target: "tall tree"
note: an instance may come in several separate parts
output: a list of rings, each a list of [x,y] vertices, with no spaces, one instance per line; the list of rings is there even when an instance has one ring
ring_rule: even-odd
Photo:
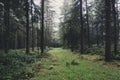
[[[41,17],[42,15],[41,20],[41,44],[40,42],[41,54],[45,53],[44,52],[44,0],[41,0]]]
[[[86,4],[86,15],[87,27],[87,34],[88,38],[86,39],[88,39],[87,42],[89,48],[90,46],[90,30],[89,23],[89,19],[88,6],[88,0],[85,0]]]
[[[32,51],[34,51],[34,32],[33,19],[33,0],[31,0],[31,21],[32,33]]]
[[[26,0],[26,54],[29,54],[29,28],[30,30],[29,25],[29,0]]]
[[[111,0],[105,0],[105,13],[106,11],[105,16],[105,25],[106,29],[105,27],[106,33],[106,38],[105,43],[106,41],[105,46],[105,61],[109,61],[107,62],[111,61]]]
[[[82,55],[84,52],[84,30],[83,25],[84,27],[83,20],[83,5],[82,7],[83,3],[82,5],[83,1],[82,0],[78,0],[80,1],[80,26],[81,24],[80,28],[81,26],[80,33],[81,31],[80,36],[81,40],[80,38],[81,51],[80,49]]]
[[[113,15],[114,19],[113,17],[114,23],[113,21],[114,27],[114,53],[117,54],[118,52],[117,47],[118,47],[117,43],[118,44],[117,40],[118,42],[117,33],[117,14],[115,4],[116,6],[116,0],[112,0],[111,3],[112,1],[111,5],[112,3]]]
[[[10,25],[9,27],[10,23],[10,18],[9,20],[10,14],[10,0],[4,0],[4,23],[5,27],[4,38],[4,45],[5,53],[8,53],[9,47],[9,33]]]

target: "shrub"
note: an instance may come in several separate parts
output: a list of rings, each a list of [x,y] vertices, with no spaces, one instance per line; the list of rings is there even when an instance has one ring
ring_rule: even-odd
[[[0,80],[15,80],[17,79],[13,79],[17,76],[20,76],[16,78],[18,79],[17,80],[20,80],[17,78],[21,78],[21,79],[25,78],[25,75],[29,75],[27,76],[30,77],[33,75],[32,73],[27,71],[25,68],[28,66],[30,66],[33,62],[34,64],[35,58],[36,60],[36,55],[27,55],[23,53],[20,51],[10,51],[10,52],[6,54],[6,53],[1,52],[0,55],[1,53],[0,60]]]
[[[89,54],[93,54],[104,55],[104,52],[105,50],[103,46],[97,46],[95,45],[90,48],[86,48],[85,50],[85,53]]]

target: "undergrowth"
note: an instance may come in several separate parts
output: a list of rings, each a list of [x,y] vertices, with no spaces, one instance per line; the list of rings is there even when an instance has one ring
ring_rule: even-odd
[[[26,53],[25,55],[25,50],[23,49],[19,50],[10,50],[8,54],[7,52],[7,54],[1,51],[0,54],[0,80],[23,80],[28,79],[34,76],[34,73],[30,67],[32,67],[35,62],[41,58],[42,58],[40,54],[35,54],[39,52],[35,51],[33,52],[29,52],[32,54],[27,55]],[[46,52],[43,57],[47,56]]]

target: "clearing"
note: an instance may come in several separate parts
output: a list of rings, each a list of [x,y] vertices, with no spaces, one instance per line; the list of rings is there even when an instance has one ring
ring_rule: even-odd
[[[29,80],[120,80],[120,68],[106,66],[98,63],[81,58],[80,57],[78,54],[73,54],[70,50],[66,50],[65,48],[65,50],[61,48],[54,48],[48,52],[50,55],[49,57],[41,59],[41,61],[36,62],[36,70],[35,70],[36,72],[35,77],[34,77]]]

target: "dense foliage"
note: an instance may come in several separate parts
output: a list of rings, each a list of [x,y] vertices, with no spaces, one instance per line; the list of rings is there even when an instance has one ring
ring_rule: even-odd
[[[69,48],[73,51],[80,50],[81,52],[81,47],[83,47],[84,53],[92,53],[105,55],[106,53],[109,58],[111,54],[111,58],[116,58],[116,56],[120,55],[119,47],[119,5],[118,1],[107,1],[110,2],[106,4],[105,0],[90,1],[88,0],[82,1],[82,10],[83,8],[82,17],[81,14],[81,5],[80,0],[73,0],[69,1],[64,1],[63,14],[63,19],[60,26],[61,28],[61,34],[62,40],[64,47]],[[83,18],[82,21],[82,25],[81,22],[81,17]],[[109,48],[109,50],[108,50],[108,46]],[[82,39],[82,44],[81,42]],[[108,17],[109,16],[111,17]],[[84,37],[81,37],[82,36]],[[81,46],[82,45],[84,46]]]

